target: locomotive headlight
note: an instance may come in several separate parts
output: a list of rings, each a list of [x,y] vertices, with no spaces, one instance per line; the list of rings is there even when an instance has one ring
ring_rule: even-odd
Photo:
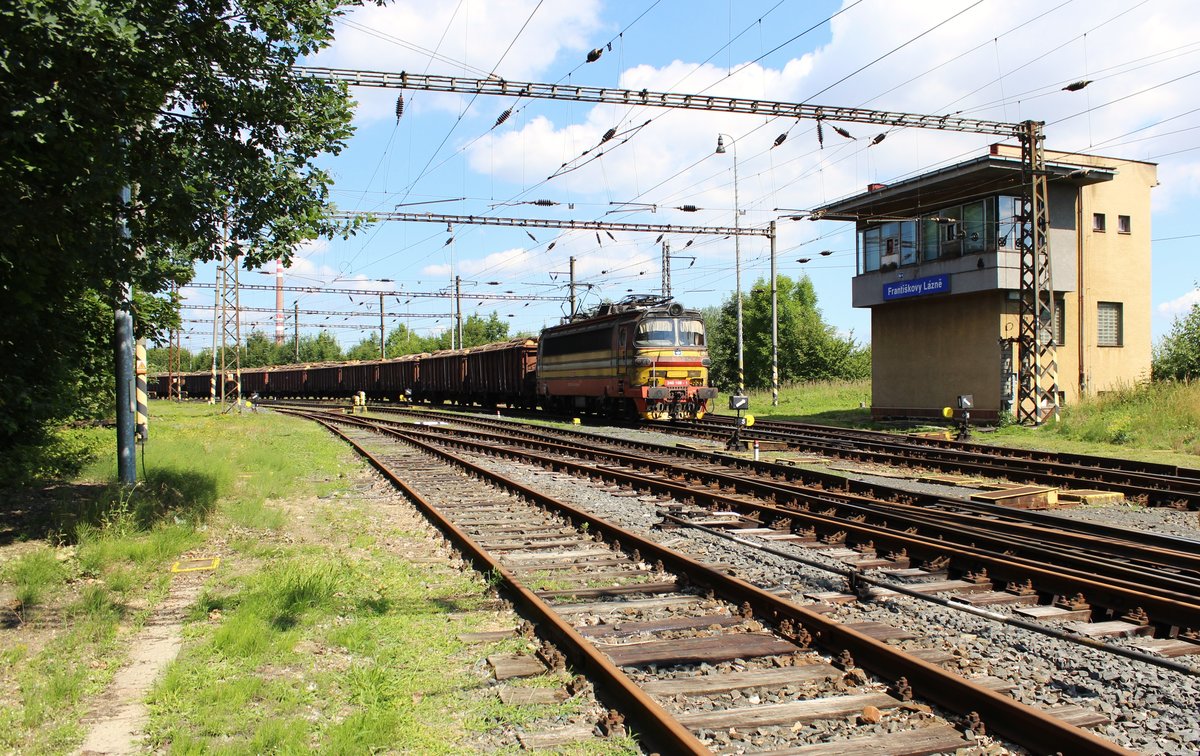
[[[651,358],[645,357],[637,357],[634,361],[634,365],[638,367],[648,367],[653,366],[654,362]]]
[[[711,364],[711,359],[707,357],[703,358],[702,357],[701,364],[704,367],[709,367]]]

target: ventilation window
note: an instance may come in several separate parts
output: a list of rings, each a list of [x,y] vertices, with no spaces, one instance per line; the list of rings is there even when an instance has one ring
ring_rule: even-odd
[[[1093,231],[1102,233],[1106,231],[1106,216],[1102,213],[1093,213]]]
[[[1118,232],[1122,234],[1131,234],[1131,218],[1127,215],[1118,215]]]
[[[1102,347],[1123,347],[1123,304],[1116,302],[1099,302],[1097,311],[1098,321],[1097,344]]]

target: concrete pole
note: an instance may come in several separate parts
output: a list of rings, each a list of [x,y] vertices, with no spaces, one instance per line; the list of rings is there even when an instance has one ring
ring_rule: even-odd
[[[284,281],[282,261],[277,259],[276,264],[276,274],[275,278],[276,286],[276,304],[275,327],[275,344],[279,345],[283,344],[285,339],[284,310],[284,298],[283,289]]]
[[[122,486],[131,487],[136,484],[136,455],[134,391],[134,346],[132,306],[132,287],[129,282],[119,283],[114,310],[114,338],[113,343],[115,364],[118,478]],[[124,216],[131,204],[131,188],[126,184],[121,190],[121,207],[120,235],[125,248],[121,250],[123,255],[128,255],[131,236]]]
[[[217,386],[218,378],[218,333],[222,327],[221,320],[222,306],[221,308],[223,268],[224,264],[224,248],[222,248],[222,255],[216,270],[216,276],[214,290],[213,329],[212,346],[212,353],[210,377],[210,404],[216,404],[218,400],[218,390]]]
[[[772,220],[769,226],[770,258],[771,313],[772,321],[772,406],[779,406],[778,336],[778,305],[777,298],[776,241],[776,221]]]
[[[576,258],[572,256],[569,260],[569,316],[568,320],[573,321],[575,317],[577,304],[576,296],[575,269]]]
[[[662,296],[665,298],[671,298],[671,281],[669,240],[664,239],[662,243]]]
[[[382,360],[386,358],[385,347],[385,324],[384,301],[384,294],[380,293],[379,296],[380,318],[380,359]]]
[[[461,277],[456,275],[455,278],[455,303],[456,325],[458,340],[458,348],[463,349],[463,327],[461,303]]]
[[[300,363],[299,325],[298,300],[294,300],[294,358],[296,363]]]

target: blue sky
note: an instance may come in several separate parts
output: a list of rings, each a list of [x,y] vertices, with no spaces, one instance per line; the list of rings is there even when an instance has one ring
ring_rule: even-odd
[[[335,45],[308,62],[319,66],[615,87],[712,94],[1007,121],[1044,120],[1048,147],[1158,163],[1159,186],[1153,190],[1153,333],[1156,341],[1200,295],[1194,252],[1200,233],[1192,224],[1200,185],[1200,15],[1187,0],[969,0],[930,2],[884,0],[725,2],[554,0],[407,0],[351,12],[338,25]],[[404,117],[395,119],[396,90],[355,89],[357,132],[344,152],[323,162],[336,178],[333,199],[343,210],[416,212],[717,226],[734,225],[733,156],[737,155],[739,224],[759,227],[785,214],[776,208],[807,209],[891,181],[981,155],[994,138],[914,129],[889,131],[885,142],[870,144],[879,128],[839,123],[856,138],[848,141],[826,128],[821,147],[812,123],[742,115],[404,91]],[[498,313],[516,333],[557,323],[566,305],[555,301],[488,301],[480,293],[565,297],[567,261],[574,255],[585,304],[659,290],[661,252],[655,235],[548,230],[420,223],[384,223],[348,240],[320,241],[301,247],[285,279],[291,285],[439,292],[461,276],[464,312]],[[869,312],[850,307],[855,245],[851,223],[779,221],[779,274],[812,278],[827,322],[869,341]],[[691,307],[717,304],[734,291],[734,243],[728,238],[670,236],[675,297]],[[287,293],[304,308],[365,313],[363,318],[300,316],[302,326],[362,324],[332,331],[345,347],[378,328],[377,297]],[[449,327],[449,320],[418,315],[451,311],[449,299],[407,298],[386,300],[387,318],[428,334]],[[743,289],[769,273],[766,239],[742,237]],[[242,305],[273,307],[271,292],[245,292]],[[212,337],[204,326],[194,326],[185,343],[199,349]],[[731,136],[737,145],[722,156],[714,153],[718,132]],[[272,284],[273,277],[243,273],[242,283]],[[189,301],[211,305],[211,291],[192,291]],[[1083,78],[1093,82],[1076,93],[1061,88]],[[247,315],[270,333],[269,315]],[[600,60],[586,64],[587,53],[600,48]],[[212,281],[212,268],[204,267],[197,280]],[[600,145],[609,128],[619,135]]]

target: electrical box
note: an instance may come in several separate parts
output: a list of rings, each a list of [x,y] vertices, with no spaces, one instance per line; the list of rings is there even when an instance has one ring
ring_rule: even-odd
[[[737,411],[749,409],[749,400],[748,396],[738,395],[731,395],[729,398],[729,409]]]

